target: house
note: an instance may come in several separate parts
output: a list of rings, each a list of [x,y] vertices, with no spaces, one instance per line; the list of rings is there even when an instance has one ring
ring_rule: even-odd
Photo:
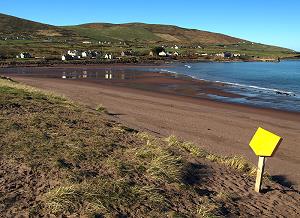
[[[162,57],[166,57],[168,55],[163,51],[161,51],[161,53],[160,51],[158,55]]]
[[[238,53],[233,53],[232,56],[238,58],[236,57],[240,57],[242,55]]]
[[[21,53],[15,57],[23,59],[28,58],[32,58],[31,54],[27,52],[23,52]]]
[[[123,50],[121,53],[122,58],[123,57],[125,56],[125,52]]]
[[[81,43],[86,44],[91,44],[91,42],[89,41],[84,41]]]
[[[154,55],[153,51],[150,51],[149,56],[153,57]]]
[[[204,56],[208,56],[208,54],[206,53],[202,53],[199,55]]]
[[[84,58],[88,57],[89,53],[90,52],[85,51],[81,53],[81,56]]]
[[[68,50],[67,53],[69,55],[75,57],[73,56],[78,56],[79,54],[80,53],[76,50],[70,51],[72,50]]]
[[[176,45],[175,44],[174,49],[178,50],[180,48]]]
[[[225,58],[224,57],[224,53],[218,53],[214,55],[217,57]]]
[[[105,54],[104,58],[106,59],[110,59],[111,61],[112,57],[112,54]]]

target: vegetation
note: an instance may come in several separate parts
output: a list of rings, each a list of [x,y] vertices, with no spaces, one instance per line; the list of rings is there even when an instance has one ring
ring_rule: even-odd
[[[215,164],[224,172],[230,173],[240,178],[238,184],[242,181],[247,182],[255,180],[248,176],[255,172],[255,168],[242,157],[223,157],[211,153],[192,143],[179,140],[174,136],[162,139],[153,136],[143,132],[136,131],[110,120],[108,114],[102,113],[105,109],[101,104],[94,110],[74,103],[62,97],[23,85],[4,77],[0,79],[0,173],[1,201],[0,216],[26,214],[31,217],[53,215],[104,217],[200,217],[238,216],[244,213],[240,210],[236,211],[238,206],[236,199],[242,198],[241,193],[233,192],[231,188],[223,189],[224,183],[216,179],[213,183],[220,183],[219,187],[206,181],[208,172],[199,171],[199,167],[213,169]]]
[[[153,48],[162,47],[168,52],[174,52],[174,45],[179,46],[179,50],[175,50],[181,54],[176,59],[205,59],[215,60],[215,53],[226,52],[238,53],[242,55],[241,60],[258,60],[263,58],[294,57],[298,54],[289,49],[255,43],[221,34],[198,30],[186,29],[174,26],[166,25],[158,25],[138,23],[120,24],[104,24],[100,23],[72,26],[58,27],[39,23],[18,18],[11,16],[0,14],[1,23],[0,24],[0,58],[10,61],[15,60],[16,55],[22,52],[29,52],[35,57],[41,61],[54,60],[61,61],[61,55],[66,53],[67,50],[80,50],[78,51],[95,50],[104,53],[111,53],[116,57],[120,56],[121,52],[129,49],[133,51],[135,57],[139,57],[135,61],[145,61],[145,58]],[[200,55],[204,53],[209,55],[203,57]],[[149,56],[146,60],[152,59]],[[131,61],[130,58],[124,61]],[[85,44],[84,41],[90,42]],[[30,63],[27,59],[26,62]]]

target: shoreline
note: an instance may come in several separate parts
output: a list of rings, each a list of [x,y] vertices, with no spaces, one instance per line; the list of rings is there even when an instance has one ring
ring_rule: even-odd
[[[163,93],[153,92],[125,87],[106,85],[72,80],[66,83],[65,81],[53,78],[42,78],[12,77],[18,81],[39,88],[61,94],[73,100],[81,103],[95,109],[97,105],[101,104],[106,108],[113,119],[139,131],[146,131],[159,136],[177,135],[185,140],[193,142],[215,153],[223,155],[240,155],[244,156],[256,165],[257,159],[248,144],[256,129],[260,126],[280,135],[285,139],[274,157],[270,158],[268,162],[267,169],[273,176],[292,186],[299,191],[300,185],[300,174],[297,167],[300,164],[299,155],[300,150],[297,143],[300,139],[299,128],[300,118],[299,113],[257,108],[228,103],[218,102],[212,100],[195,98]]]
[[[231,87],[230,83],[201,79],[182,73],[172,72],[168,70],[162,71],[150,71],[138,70],[144,68],[153,68],[157,67],[167,69],[172,68],[172,66],[157,64],[123,64],[118,64],[88,65],[89,66],[82,65],[78,66],[76,65],[31,67],[32,69],[45,70],[46,74],[49,69],[48,78],[50,74],[57,77],[51,70],[60,69],[70,70],[73,69],[85,71],[86,70],[106,70],[111,67],[112,73],[117,74],[114,70],[121,70],[126,74],[128,78],[124,80],[119,78],[111,80],[103,80],[104,74],[102,75],[102,79],[94,78],[89,78],[88,83],[100,83],[103,85],[124,87],[153,92],[182,96],[190,98],[201,99],[216,102],[223,104],[235,105],[261,109],[279,111],[296,114],[300,114],[300,111],[269,107],[232,101],[233,99],[244,98],[247,96],[227,91],[225,87]],[[0,69],[0,75],[3,74],[8,76],[19,77],[14,73],[4,73],[5,69]],[[273,92],[278,92],[277,95],[290,95],[283,91],[274,89]],[[5,68],[9,70],[19,69],[23,67],[12,67],[14,68]],[[138,75],[136,78],[131,78],[130,74],[134,73]],[[179,88],[173,88],[170,86],[178,84]],[[30,70],[30,67],[24,67],[25,70]],[[138,69],[133,72],[127,69]],[[221,98],[230,98],[226,101]],[[87,82],[82,79],[81,79],[82,82]],[[39,77],[35,75],[31,77]],[[80,79],[80,76],[76,79]],[[221,99],[217,99],[219,96]]]
[[[83,65],[89,66],[98,65],[119,65],[117,64],[124,65],[155,65],[175,63],[193,63],[202,62],[223,63],[244,62],[279,62],[275,58],[272,60],[267,59],[268,61],[264,58],[258,59],[228,59],[202,58],[194,59],[190,58],[174,59],[162,59],[156,58],[158,59],[148,59],[136,61],[116,60],[106,61],[108,60],[96,60],[92,59],[86,60],[66,61],[66,62],[60,60],[48,61],[43,60],[39,59],[33,59],[22,61],[10,60],[12,61],[3,61],[5,60],[0,61],[0,68],[28,67],[56,67],[72,65],[74,66]],[[296,56],[297,57],[285,57],[281,58],[282,61],[289,60],[300,60],[300,57]]]

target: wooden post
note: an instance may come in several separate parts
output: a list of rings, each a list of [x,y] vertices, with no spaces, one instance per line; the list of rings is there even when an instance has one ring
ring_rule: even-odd
[[[255,189],[256,192],[260,192],[261,188],[263,173],[264,173],[265,157],[263,156],[259,156],[258,166],[257,173],[255,188]]]

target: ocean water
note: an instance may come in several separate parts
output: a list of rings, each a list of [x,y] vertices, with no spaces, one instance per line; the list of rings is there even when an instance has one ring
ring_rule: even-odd
[[[137,78],[141,77],[141,72],[153,72],[170,73],[176,76],[184,75],[195,79],[215,82],[220,85],[215,87],[231,93],[237,94],[242,97],[236,98],[208,94],[206,97],[219,101],[238,103],[259,107],[279,109],[283,110],[300,112],[300,60],[286,60],[278,63],[266,62],[235,62],[223,63],[209,62],[187,63],[176,63],[160,66],[132,67],[128,66],[124,67],[118,65],[107,68],[102,66],[90,68],[86,66],[80,66],[73,68],[56,67],[50,68],[19,67],[17,68],[0,68],[0,74],[12,76],[16,75],[36,77],[60,78],[66,80],[70,79],[87,80],[92,80],[100,83],[107,79],[114,80],[126,80],[130,83],[134,84]],[[204,97],[199,92],[199,96]]]
[[[242,95],[244,97],[238,98],[234,98],[212,95],[209,97],[220,101],[241,103],[261,107],[280,109],[300,112],[300,60],[286,60],[278,63],[268,62],[240,62],[218,63],[213,62],[189,63],[177,63],[169,65],[170,68],[166,69],[157,69],[162,72],[166,72],[182,74],[192,77],[196,79],[211,81],[223,84],[222,88],[226,91]]]

